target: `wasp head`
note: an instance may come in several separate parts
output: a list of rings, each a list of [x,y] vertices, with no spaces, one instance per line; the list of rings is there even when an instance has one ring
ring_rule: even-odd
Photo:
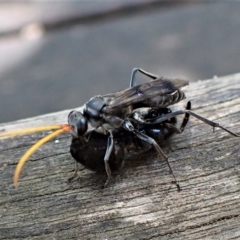
[[[85,116],[81,113],[77,111],[74,110],[70,112],[68,116],[68,122],[72,129],[71,132],[72,136],[76,137],[81,136],[82,136],[87,132],[88,126],[88,122]]]

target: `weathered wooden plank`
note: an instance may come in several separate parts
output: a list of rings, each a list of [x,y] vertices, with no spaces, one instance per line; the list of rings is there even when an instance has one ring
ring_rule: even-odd
[[[239,138],[234,137],[217,128],[214,134],[211,128],[192,118],[184,133],[173,137],[170,142],[171,148],[168,143],[163,148],[168,155],[174,171],[182,187],[182,192],[177,192],[165,163],[153,150],[141,155],[129,159],[121,172],[110,184],[105,190],[100,189],[106,176],[90,172],[82,168],[81,173],[82,177],[79,182],[68,183],[67,180],[71,175],[74,168],[74,162],[68,152],[68,148],[70,141],[68,134],[60,136],[57,141],[52,141],[37,151],[26,165],[21,175],[19,188],[13,188],[12,177],[14,169],[19,158],[29,146],[45,134],[40,134],[1,140],[0,145],[0,206],[0,239],[14,239],[18,238],[41,239],[65,239],[69,238],[88,239],[228,239],[240,238],[240,159]],[[193,110],[197,113],[218,122],[234,132],[240,134],[240,73],[230,76],[193,83],[186,90],[187,95],[192,102]],[[67,116],[68,111],[61,112],[1,125],[0,130],[6,129],[19,128],[52,123],[64,123]]]

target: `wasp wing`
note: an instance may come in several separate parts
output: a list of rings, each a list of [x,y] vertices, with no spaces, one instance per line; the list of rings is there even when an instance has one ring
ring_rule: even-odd
[[[142,102],[148,99],[154,98],[156,96],[162,96],[172,94],[177,91],[181,88],[187,85],[188,85],[188,81],[179,79],[177,79],[159,78],[159,79],[139,85],[111,94],[114,96],[108,104],[104,109],[105,114],[106,113],[110,113],[114,111],[118,108],[122,108],[127,107],[134,104]]]

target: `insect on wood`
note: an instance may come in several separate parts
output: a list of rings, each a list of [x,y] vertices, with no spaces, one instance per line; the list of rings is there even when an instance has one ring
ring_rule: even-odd
[[[94,97],[84,104],[82,112],[72,110],[68,116],[68,124],[32,128],[0,133],[0,137],[10,137],[42,131],[51,130],[57,130],[40,140],[29,149],[21,158],[16,168],[14,175],[14,184],[17,185],[20,173],[24,164],[35,151],[41,146],[63,132],[70,132],[72,139],[70,150],[72,157],[79,163],[92,170],[99,171],[104,171],[108,174],[104,187],[108,185],[113,170],[118,170],[123,166],[124,160],[128,154],[139,154],[153,147],[166,162],[172,175],[178,189],[181,190],[180,185],[175,176],[167,157],[164,153],[159,145],[164,142],[173,134],[179,134],[183,132],[189,120],[190,116],[194,117],[214,128],[218,127],[236,137],[239,136],[222,126],[191,111],[191,105],[190,100],[187,104],[186,109],[173,111],[168,107],[177,103],[186,98],[185,94],[181,89],[189,84],[186,80],[176,79],[160,78],[139,68],[135,68],[132,72],[129,88],[118,92]],[[135,85],[135,77],[137,72],[138,72],[148,77],[152,80],[139,85]],[[184,115],[181,126],[177,127],[177,115]],[[76,164],[76,170],[71,180],[76,178],[78,170],[78,164]]]

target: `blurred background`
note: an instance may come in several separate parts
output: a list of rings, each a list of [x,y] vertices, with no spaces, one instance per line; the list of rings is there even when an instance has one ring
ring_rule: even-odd
[[[21,1],[13,1],[0,2],[0,123],[81,106],[92,96],[114,92],[128,87],[132,68],[139,67],[160,76],[179,77],[194,81],[240,72],[240,1],[220,1],[216,3],[208,3],[208,1],[153,1],[135,0],[103,1],[39,1],[35,0]]]

